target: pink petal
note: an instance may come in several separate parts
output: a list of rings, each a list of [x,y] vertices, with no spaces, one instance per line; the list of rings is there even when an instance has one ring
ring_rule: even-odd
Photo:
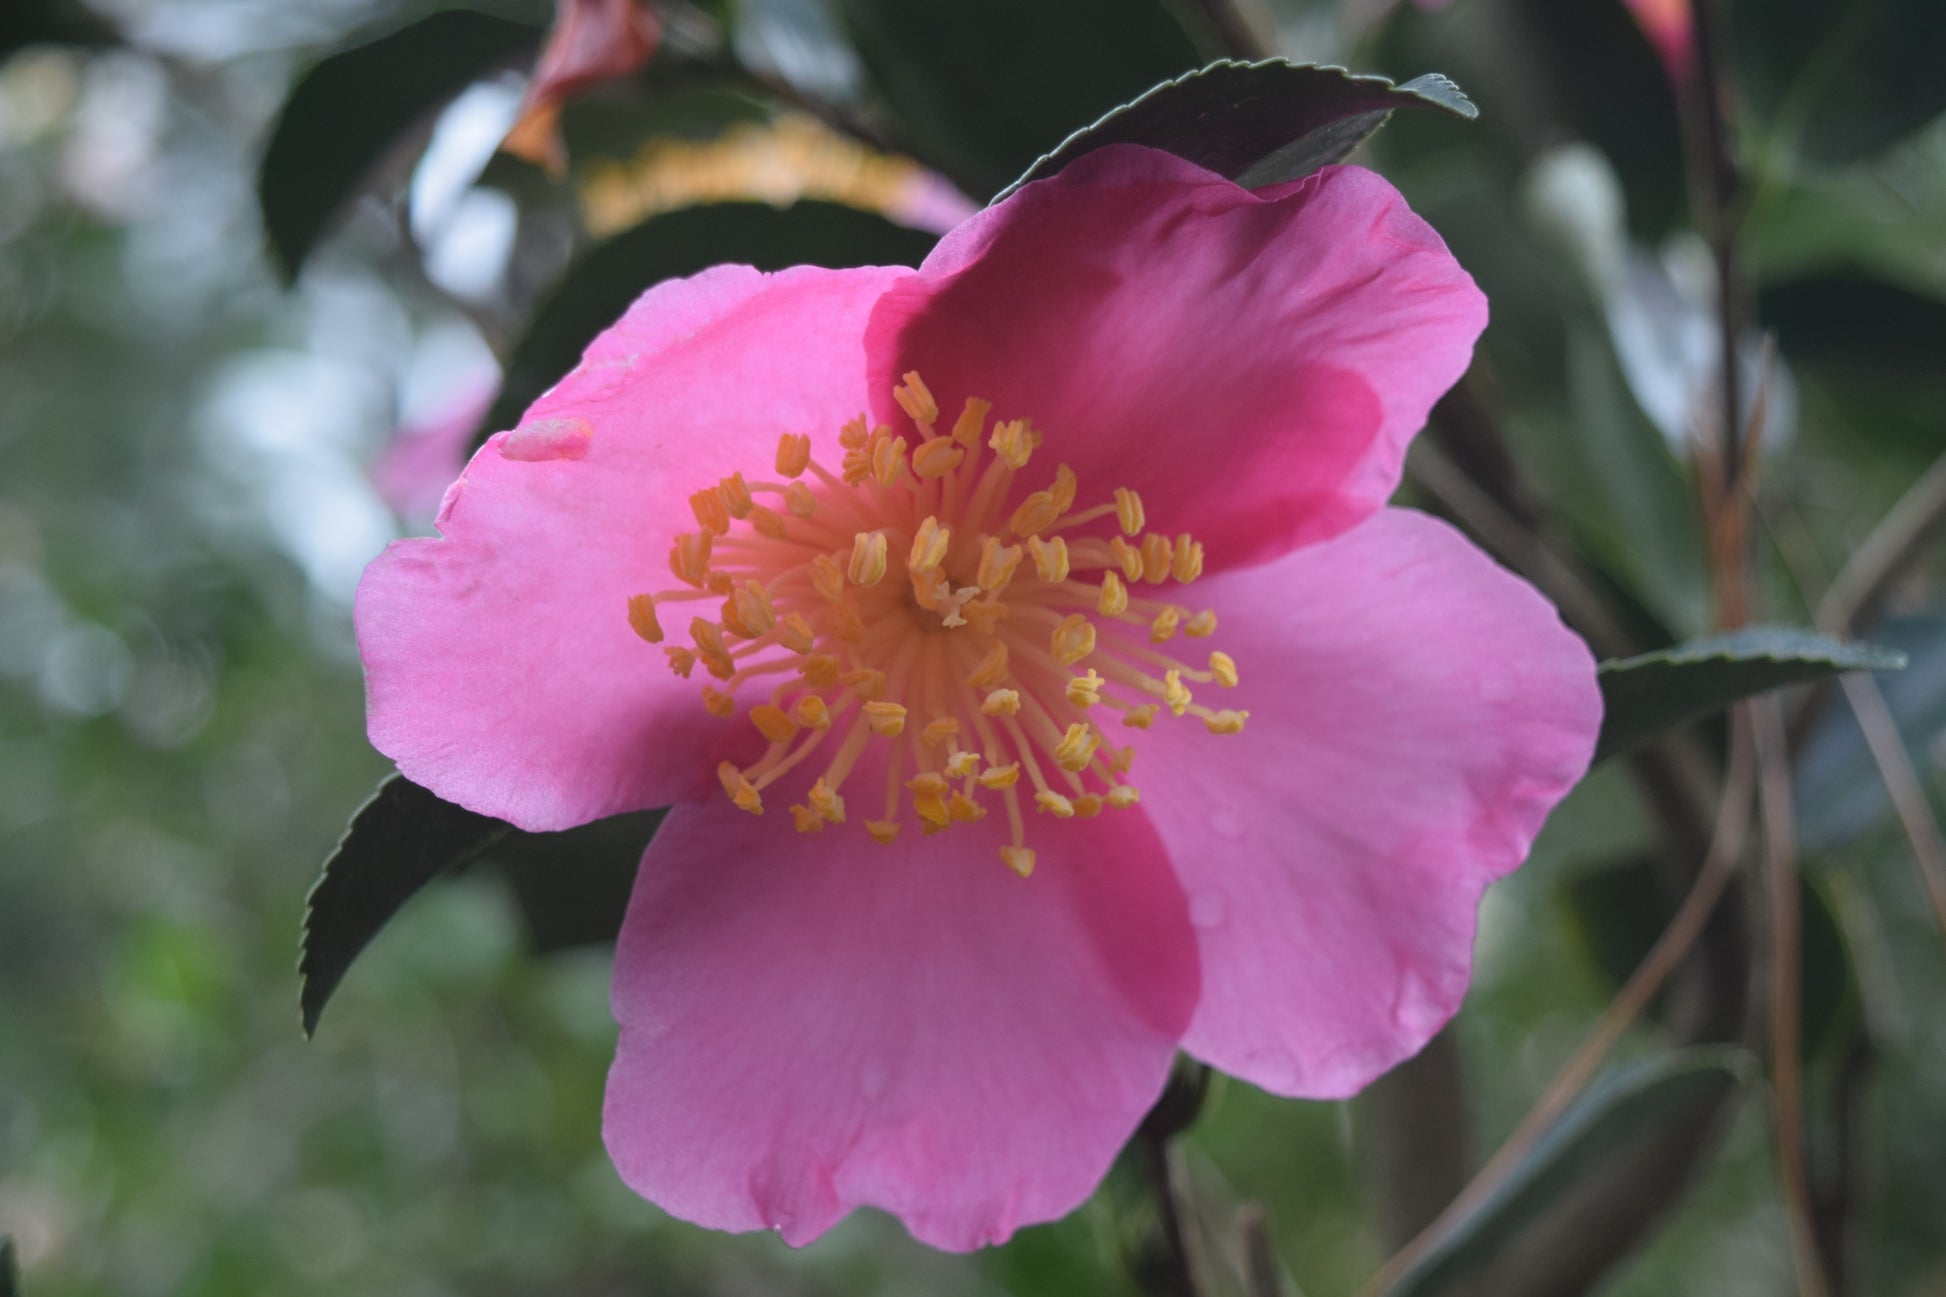
[[[1547,813],[1587,769],[1602,710],[1591,655],[1540,596],[1438,520],[1391,508],[1334,541],[1191,588],[1219,612],[1218,643],[1238,661],[1240,687],[1198,690],[1201,702],[1251,711],[1242,735],[1219,737],[1164,717],[1142,745],[1132,774],[1187,892],[1203,960],[1203,997],[1184,1044],[1197,1057],[1276,1093],[1324,1098],[1348,1095],[1420,1048],[1456,1010],[1468,983],[1477,904],[1487,883],[1519,865]]]
[[[1405,448],[1435,400],[1463,373],[1486,318],[1485,301],[1433,232],[1385,181],[1357,168],[1331,167],[1301,181],[1252,193],[1166,153],[1117,145],[1087,154],[1050,180],[1031,184],[948,235],[915,278],[889,295],[872,319],[873,393],[883,417],[894,417],[888,394],[901,372],[918,369],[950,418],[967,395],[991,398],[998,418],[1030,417],[1047,435],[1046,458],[1073,466],[1087,494],[1126,485],[1141,491],[1157,529],[1191,532],[1206,543],[1209,570],[1264,559],[1345,530],[1378,509],[1397,485]],[[1043,485],[1053,462],[1023,475],[1022,491]]]
[[[819,444],[834,444],[837,426],[867,405],[861,337],[871,303],[907,269],[795,270],[767,276],[746,267],[723,267],[652,289],[590,347],[580,367],[536,403],[515,430],[492,438],[448,492],[437,523],[444,538],[396,542],[367,570],[354,611],[367,674],[369,737],[406,775],[450,800],[532,830],[558,829],[620,811],[659,805],[715,787],[711,749],[725,727],[701,709],[700,682],[675,679],[659,649],[638,639],[626,620],[629,596],[676,587],[666,558],[673,535],[696,528],[687,495],[737,470],[758,478],[770,473],[781,431],[810,432]],[[663,621],[671,643],[682,643],[689,609],[713,614],[713,604],[671,604]]]
[[[924,839],[910,827],[890,848],[871,843],[853,823],[800,837],[775,813],[756,820],[719,801],[674,809],[645,857],[618,950],[613,1005],[622,1029],[605,1108],[606,1143],[625,1182],[675,1215],[717,1229],[775,1228],[794,1246],[814,1239],[856,1205],[894,1212],[919,1240],[958,1251],[1005,1240],[1018,1226],[1059,1217],[1086,1199],[1159,1091],[1195,999],[1197,968],[1182,895],[1146,822],[1131,813],[1073,822],[1033,821],[1039,868],[1023,881],[997,859],[1003,815]]]

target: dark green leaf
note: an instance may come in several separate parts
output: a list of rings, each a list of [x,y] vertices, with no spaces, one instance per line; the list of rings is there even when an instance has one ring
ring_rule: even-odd
[[[20,1297],[19,1274],[16,1253],[12,1237],[0,1235],[0,1297]]]
[[[9,0],[0,10],[0,59],[28,45],[47,43],[83,46],[101,46],[119,43],[120,37],[115,28],[78,0]]]
[[[1802,844],[1807,851],[1827,851],[1859,838],[1890,814],[1892,805],[1853,712],[1842,697],[1828,699],[1799,758],[1794,786]],[[1873,637],[1910,656],[1911,668],[1878,681],[1916,771],[1933,768],[1935,746],[1946,733],[1946,615],[1934,614],[1883,620],[1872,628]]]
[[[512,830],[505,822],[457,807],[399,775],[388,778],[352,819],[308,897],[299,964],[302,1021],[306,1035],[313,1033],[323,1008],[359,952],[421,887],[437,874],[474,857]]]
[[[1701,1132],[1718,1105],[1747,1080],[1753,1070],[1747,1053],[1734,1047],[1704,1047],[1674,1053],[1622,1070],[1596,1086],[1569,1110],[1477,1210],[1446,1231],[1386,1292],[1388,1297],[1432,1297],[1481,1272],[1506,1248],[1518,1246],[1525,1227],[1540,1217],[1566,1193],[1649,1140],[1682,1136],[1689,1127]]]
[[[1598,674],[1604,702],[1604,719],[1595,757],[1598,761],[1627,750],[1668,729],[1708,716],[1743,698],[1853,670],[1895,670],[1904,667],[1904,654],[1867,644],[1835,642],[1808,630],[1783,627],[1753,627],[1630,658],[1602,663]]]
[[[781,209],[752,202],[694,207],[657,216],[594,247],[566,274],[537,312],[529,330],[514,349],[501,390],[482,425],[481,437],[513,426],[527,406],[571,370],[592,338],[615,322],[642,291],[662,280],[694,273],[720,263],[743,263],[770,271],[801,263],[838,268],[878,264],[918,264],[936,241],[936,236],[893,224],[879,216],[831,203],[803,202]]]
[[[1658,885],[1653,864],[1647,858],[1634,857],[1579,871],[1564,882],[1561,893],[1570,922],[1610,989],[1618,989],[1634,972],[1674,917],[1675,901]],[[1802,1051],[1808,1058],[1830,1039],[1843,1011],[1853,1003],[1855,986],[1850,958],[1841,929],[1824,895],[1807,879],[1800,882]]]
[[[1349,155],[1399,108],[1431,108],[1471,120],[1478,110],[1453,82],[1435,73],[1399,85],[1378,76],[1355,76],[1340,68],[1293,64],[1280,59],[1256,63],[1221,61],[1158,86],[1075,133],[1038,161],[1011,187],[1052,175],[1081,155],[1109,144],[1134,143],[1165,150],[1252,188],[1299,178]]]
[[[538,954],[580,946],[612,943],[620,931],[640,861],[666,813],[660,810],[619,815],[558,833],[511,833],[486,851],[486,860],[504,870],[527,928],[530,946]]]
[[[479,77],[533,49],[540,37],[539,28],[467,10],[447,10],[325,58],[307,73],[287,99],[267,145],[259,170],[258,193],[266,234],[286,275],[293,278],[312,249],[383,159],[409,131]]]
[[[972,195],[992,193],[1016,177],[1070,130],[1207,61],[1176,6],[1161,0],[984,0],[980,3],[922,4],[906,0],[839,0],[839,8],[879,97],[885,101],[913,154],[955,180]]]

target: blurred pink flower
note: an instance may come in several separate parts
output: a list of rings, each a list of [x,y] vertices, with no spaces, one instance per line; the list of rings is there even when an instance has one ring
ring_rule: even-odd
[[[426,419],[401,426],[371,466],[370,478],[381,499],[402,518],[422,524],[434,516],[446,490],[458,478],[466,462],[468,449],[499,388],[499,373],[492,369],[468,382]]]
[[[560,105],[602,82],[630,75],[648,63],[660,42],[661,26],[652,0],[558,0],[556,17],[538,61],[519,116],[503,145],[509,152],[558,173],[566,167],[566,154],[559,128]]]
[[[444,502],[440,538],[397,543],[368,570],[356,607],[374,744],[441,796],[536,831],[674,803],[644,860],[617,954],[613,1002],[622,1029],[606,1103],[606,1141],[624,1180],[680,1218],[808,1242],[861,1204],[893,1211],[924,1242],[966,1250],[1069,1211],[1089,1194],[1162,1086],[1177,1048],[1280,1095],[1344,1097],[1420,1048],[1461,1002],[1481,891],[1520,862],[1544,817],[1587,766],[1601,709],[1589,652],[1541,598],[1438,520],[1388,507],[1410,436],[1469,361],[1486,303],[1432,230],[1376,175],[1344,166],[1252,193],[1169,155],[1126,146],[1096,151],[959,226],[919,268],[717,270],[652,288],[512,430],[492,439]]]
[[[1689,78],[1694,41],[1694,17],[1690,0],[1623,0],[1662,60],[1672,81],[1680,86]]]

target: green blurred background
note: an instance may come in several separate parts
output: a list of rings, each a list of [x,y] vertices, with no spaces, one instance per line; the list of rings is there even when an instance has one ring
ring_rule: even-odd
[[[927,151],[939,130],[886,83],[884,49],[848,39],[863,5],[770,0],[669,11],[678,35],[643,75],[569,112],[566,179],[479,152],[519,91],[520,68],[481,79],[437,168],[419,136],[391,158],[288,287],[265,250],[254,186],[262,144],[293,81],[323,51],[409,13],[371,0],[115,0],[96,9],[11,0],[0,22],[0,1232],[13,1236],[29,1297],[87,1294],[1108,1294],[1134,1291],[1124,1254],[1145,1207],[1124,1170],[1078,1215],[971,1258],[931,1253],[870,1211],[803,1251],[676,1223],[620,1186],[599,1144],[599,1105],[613,1038],[601,928],[617,880],[554,858],[550,880],[596,913],[553,933],[490,861],[426,889],[357,963],[313,1042],[299,1033],[294,966],[305,893],[348,815],[389,768],[366,744],[348,602],[362,565],[392,536],[425,529],[437,489],[373,485],[399,427],[471,425],[547,289],[603,235],[691,199],[811,193],[900,210],[920,226],[956,209],[945,183],[900,164],[884,176],[787,149],[706,150],[809,97],[842,106],[971,189],[1022,162],[982,137]],[[1684,438],[1711,311],[1668,77],[1618,0],[1460,0],[1445,9],[1287,0],[1251,16],[1282,53],[1400,78],[1446,71],[1483,107],[1479,123],[1402,116],[1360,156],[1399,185],[1485,286],[1495,311],[1475,378],[1547,520],[1585,559],[1644,648],[1707,630],[1707,582]],[[1732,14],[1752,296],[1775,344],[1758,550],[1771,617],[1801,623],[1861,539],[1946,445],[1946,159],[1936,3],[1744,4]],[[1796,774],[1809,904],[1806,1009],[1815,1160],[1841,1176],[1857,1292],[1946,1293],[1946,955],[1855,726],[1833,705],[1806,741]],[[1474,990],[1455,1029],[1479,1151],[1509,1131],[1572,1050],[1665,916],[1626,868],[1654,847],[1635,785],[1605,766],[1558,811],[1529,865],[1487,899]],[[1263,1202],[1282,1264],[1312,1297],[1352,1292],[1383,1258],[1375,1109],[1279,1101],[1220,1079],[1189,1141],[1200,1203],[1220,1246],[1237,1202]],[[1692,1190],[1604,1292],[1756,1295],[1790,1290],[1789,1256],[1760,1089],[1750,1090]],[[1946,791],[1946,612],[1936,545],[1899,580],[1870,635],[1908,651],[1913,668],[1882,682],[1934,802]],[[1008,55],[1026,82],[1104,53],[1021,42]],[[999,124],[1051,146],[1113,100]],[[1225,49],[1199,6],[1164,6],[1204,57]],[[683,64],[758,73],[691,93]],[[546,8],[507,5],[503,17],[544,25]],[[451,439],[413,442],[438,465]],[[1651,1024],[1623,1052],[1660,1047]]]

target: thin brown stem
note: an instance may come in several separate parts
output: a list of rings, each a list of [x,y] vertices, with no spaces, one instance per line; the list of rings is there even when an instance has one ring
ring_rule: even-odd
[[[1253,1202],[1242,1205],[1238,1213],[1238,1229],[1241,1237],[1245,1275],[1245,1290],[1249,1297],[1285,1297],[1285,1287],[1269,1232],[1267,1215],[1261,1204]]]
[[[1946,936],[1946,838],[1934,816],[1923,786],[1907,752],[1894,719],[1875,680],[1868,674],[1847,674],[1840,681],[1910,845],[1914,861],[1942,934]]]
[[[1751,727],[1759,760],[1764,872],[1770,915],[1770,1044],[1775,1134],[1781,1181],[1799,1290],[1802,1297],[1826,1297],[1825,1267],[1818,1249],[1805,1138],[1801,1056],[1801,918],[1791,781],[1781,705],[1774,696],[1746,704],[1743,720]]]
[[[1181,1150],[1171,1135],[1144,1131],[1136,1140],[1143,1169],[1155,1198],[1164,1249],[1154,1291],[1172,1297],[1203,1297],[1200,1251],[1196,1240]]]
[[[1502,1146],[1437,1219],[1395,1255],[1360,1290],[1361,1297],[1376,1297],[1497,1190],[1586,1086],[1628,1027],[1638,1018],[1696,943],[1735,873],[1747,835],[1755,777],[1754,755],[1748,737],[1733,730],[1728,777],[1708,855],[1670,924],[1595,1025],[1588,1037]]]

